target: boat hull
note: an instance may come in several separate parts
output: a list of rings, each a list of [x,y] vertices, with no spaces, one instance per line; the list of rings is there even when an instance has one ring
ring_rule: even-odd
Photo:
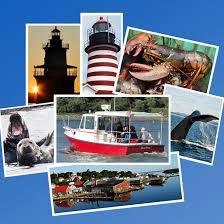
[[[121,144],[117,143],[117,144],[102,143],[90,142],[77,139],[67,136],[66,137],[71,145],[71,150],[76,151],[82,152],[93,153],[108,155],[117,156],[123,156],[135,153],[163,153],[164,151],[164,145],[146,144]]]

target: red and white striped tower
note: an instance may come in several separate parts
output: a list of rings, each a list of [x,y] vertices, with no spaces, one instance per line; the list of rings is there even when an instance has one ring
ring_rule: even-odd
[[[109,22],[104,20],[101,16],[98,21],[88,30],[88,40],[85,48],[85,52],[88,53],[88,64],[87,79],[87,83],[91,86],[96,90],[96,94],[112,94],[114,87],[118,66],[117,58],[116,53],[120,51],[120,42],[115,36],[115,34]]]

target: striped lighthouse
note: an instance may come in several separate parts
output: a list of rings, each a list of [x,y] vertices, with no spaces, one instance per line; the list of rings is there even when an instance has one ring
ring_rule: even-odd
[[[87,84],[94,89],[96,94],[112,94],[114,87],[118,66],[117,58],[116,54],[120,51],[120,41],[116,38],[115,33],[112,28],[110,23],[102,17],[100,17],[98,21],[93,24],[92,28],[88,29],[87,36],[88,36],[88,40],[85,46],[85,51],[88,55]]]

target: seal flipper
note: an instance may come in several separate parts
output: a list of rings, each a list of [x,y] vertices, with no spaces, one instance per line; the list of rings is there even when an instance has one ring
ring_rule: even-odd
[[[47,137],[45,137],[37,142],[36,143],[39,147],[44,144],[46,140],[49,135],[49,133]]]
[[[40,158],[40,163],[49,163],[53,162],[54,156],[54,148],[53,144],[54,130],[52,133],[47,136],[45,141],[44,144],[41,145],[40,150],[41,155]]]
[[[51,143],[54,131],[52,131],[52,133],[47,135],[47,136],[43,138],[37,142],[36,143],[40,148],[42,145],[46,145],[47,146]]]
[[[49,133],[45,141],[44,145],[48,146],[52,141],[54,131],[52,131],[52,132],[49,136]]]
[[[217,120],[220,119],[216,117],[211,115],[201,115],[199,111],[194,111],[193,113],[182,120],[171,132],[171,140],[180,140],[185,139],[193,123],[197,121],[205,122],[206,123],[213,120]]]

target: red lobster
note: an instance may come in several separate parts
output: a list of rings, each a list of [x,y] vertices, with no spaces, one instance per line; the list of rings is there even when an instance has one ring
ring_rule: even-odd
[[[129,73],[137,79],[144,81],[153,81],[164,78],[174,71],[178,72],[183,75],[188,77],[187,83],[182,83],[181,85],[187,88],[191,88],[193,84],[197,81],[201,79],[208,74],[211,69],[212,65],[210,58],[206,55],[200,52],[196,51],[187,51],[169,47],[157,44],[153,35],[141,32],[135,36],[130,39],[127,43],[125,52],[129,55],[131,54],[136,58],[143,50],[143,57],[146,61],[151,62],[155,65],[153,66],[137,63],[131,63],[129,66]]]

